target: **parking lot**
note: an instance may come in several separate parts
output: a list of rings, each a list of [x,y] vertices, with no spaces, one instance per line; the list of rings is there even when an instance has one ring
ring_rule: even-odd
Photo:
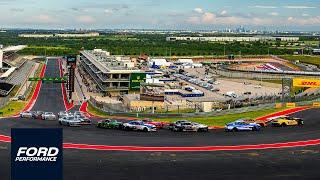
[[[243,97],[254,98],[264,96],[278,96],[281,92],[281,85],[267,86],[265,84],[258,81],[236,81],[230,80],[226,78],[216,78],[211,74],[205,76],[205,68],[197,68],[195,69],[185,69],[186,75],[178,75],[181,80],[189,83],[189,85],[193,86],[201,91],[203,91],[206,97],[215,98],[221,98],[230,94],[234,94],[238,97]]]

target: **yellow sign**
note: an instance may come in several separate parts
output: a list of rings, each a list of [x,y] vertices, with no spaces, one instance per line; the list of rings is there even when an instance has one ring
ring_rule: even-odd
[[[289,108],[295,108],[296,107],[296,103],[286,103],[286,107]]]
[[[320,87],[320,79],[306,79],[294,78],[293,81],[293,86],[296,87]]]
[[[278,108],[282,108],[282,103],[276,103],[275,108],[280,109]]]
[[[320,102],[314,102],[313,105],[313,107],[320,107]]]

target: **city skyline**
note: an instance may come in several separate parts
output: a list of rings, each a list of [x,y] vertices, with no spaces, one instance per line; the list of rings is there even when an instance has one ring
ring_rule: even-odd
[[[285,0],[280,2],[273,0],[264,1],[246,0],[233,1],[231,0],[219,1],[202,0],[174,1],[164,0],[160,2],[153,0],[139,0],[135,1],[125,0],[120,0],[116,1],[112,0],[104,2],[98,1],[80,0],[76,2],[72,1],[67,2],[60,0],[53,1],[45,0],[0,0],[0,7],[2,14],[0,18],[2,28],[38,28],[53,29],[66,28],[103,29],[131,29],[173,29],[202,30],[232,28],[242,25],[248,28],[253,28],[263,30],[320,31],[320,22],[319,3],[315,0],[311,0],[303,2],[294,0]]]

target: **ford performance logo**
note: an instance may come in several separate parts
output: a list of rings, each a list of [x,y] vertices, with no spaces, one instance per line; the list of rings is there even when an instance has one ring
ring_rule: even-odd
[[[11,134],[12,138],[11,151],[11,180],[19,180],[23,179],[32,180],[62,180],[63,158],[62,129],[12,129]]]
[[[57,160],[57,156],[59,152],[59,149],[55,147],[49,147],[51,148],[43,147],[38,147],[40,148],[33,147],[27,148],[29,147],[20,147],[18,151],[16,156],[15,161],[39,161],[56,162]]]

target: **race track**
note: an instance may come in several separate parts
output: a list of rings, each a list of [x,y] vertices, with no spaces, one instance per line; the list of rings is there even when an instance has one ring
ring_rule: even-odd
[[[244,178],[263,177],[267,179],[274,178],[313,178],[318,177],[320,173],[316,169],[320,167],[319,144],[314,146],[277,149],[240,151],[196,152],[124,152],[66,149],[64,154],[65,164],[65,179],[71,179],[71,174],[75,169],[78,173],[75,179],[104,179],[103,176],[113,179],[127,179],[128,175],[135,179],[180,179],[213,178],[230,179],[236,176]],[[320,139],[320,109],[311,109],[294,114],[295,116],[304,118],[305,126],[287,127],[283,128],[267,127],[258,132],[242,132],[228,133],[221,129],[211,130],[206,133],[180,133],[163,130],[153,133],[148,133],[129,131],[98,129],[94,125],[78,127],[62,127],[55,121],[46,121],[30,119],[10,118],[0,120],[0,135],[10,136],[10,128],[63,128],[64,138],[64,143],[72,143],[96,145],[156,147],[192,147],[248,145],[282,143]],[[53,84],[43,83],[37,101],[32,110],[50,111],[56,113],[65,109],[60,84]],[[8,159],[0,161],[0,167],[3,171],[4,177],[8,176],[9,157],[7,153],[10,148],[9,143],[0,143],[0,159]],[[50,77],[59,76],[58,60],[48,60],[45,76]],[[250,168],[254,172],[246,174]]]

